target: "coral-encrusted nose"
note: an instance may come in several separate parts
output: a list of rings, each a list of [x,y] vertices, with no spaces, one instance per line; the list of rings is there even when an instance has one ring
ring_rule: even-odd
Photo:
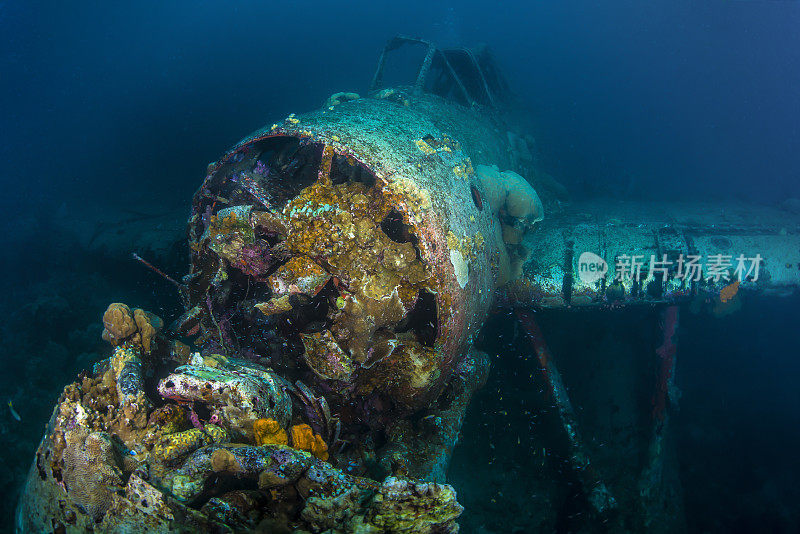
[[[216,339],[223,350],[245,356],[255,356],[290,380],[306,379],[306,372],[341,403],[353,393],[371,392],[377,384],[396,404],[414,409],[431,400],[428,392],[440,382],[435,344],[438,328],[437,304],[438,282],[417,245],[420,240],[393,198],[369,169],[350,157],[337,154],[330,146],[281,136],[242,148],[209,176],[196,203],[192,224],[196,283],[190,283],[191,296],[201,308],[205,335]]]

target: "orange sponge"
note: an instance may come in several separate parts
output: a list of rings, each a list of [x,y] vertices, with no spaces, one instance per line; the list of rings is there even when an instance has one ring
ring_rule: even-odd
[[[329,458],[327,445],[321,436],[314,434],[311,428],[308,424],[300,424],[291,426],[290,431],[293,448],[309,451],[316,457],[324,461]]]
[[[288,437],[286,432],[275,419],[258,419],[253,423],[253,428],[255,439],[257,445],[288,445]]]

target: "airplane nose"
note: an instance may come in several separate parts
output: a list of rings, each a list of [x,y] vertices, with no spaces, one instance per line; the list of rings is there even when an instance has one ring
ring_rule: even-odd
[[[211,172],[195,198],[190,226],[194,278],[189,284],[189,301],[204,308],[204,332],[235,352],[245,351],[265,359],[277,371],[298,377],[300,370],[310,369],[317,381],[366,392],[379,383],[397,404],[410,408],[421,405],[438,384],[441,373],[440,319],[437,298],[442,286],[441,275],[420,247],[420,235],[410,223],[406,207],[419,199],[386,188],[374,171],[352,156],[335,150],[331,145],[290,136],[274,136],[243,147]],[[276,328],[268,343],[263,328]]]
[[[428,406],[442,392],[487,315],[500,285],[519,273],[524,250],[520,238],[544,213],[535,190],[518,174],[479,162],[508,162],[507,141],[484,115],[437,98],[395,90],[364,97],[341,98],[312,113],[290,116],[243,139],[210,168],[194,199],[189,228],[192,262],[187,295],[195,329],[200,312],[201,341],[216,343],[228,352],[255,358],[292,381],[305,380],[324,392],[335,408],[354,398],[374,398],[402,414]]]

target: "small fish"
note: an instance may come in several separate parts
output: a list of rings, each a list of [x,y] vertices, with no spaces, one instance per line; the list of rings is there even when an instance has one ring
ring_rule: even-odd
[[[21,422],[21,417],[18,413],[14,408],[11,400],[9,400],[8,403],[8,407],[12,416],[16,421]]]
[[[724,287],[720,291],[720,301],[723,303],[727,303],[735,297],[738,292],[740,284],[740,280],[735,280],[734,282]]]

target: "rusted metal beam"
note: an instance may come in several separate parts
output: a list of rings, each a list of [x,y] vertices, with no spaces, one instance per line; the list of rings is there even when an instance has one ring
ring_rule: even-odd
[[[582,486],[583,491],[593,510],[599,514],[604,514],[616,507],[616,502],[608,487],[601,479],[598,472],[593,466],[585,446],[581,438],[573,408],[559,372],[532,310],[518,309],[515,314],[527,333],[527,338],[531,344],[539,364],[540,375],[545,383],[556,407],[563,431],[569,443],[570,453],[568,460]]]
[[[674,380],[677,352],[677,341],[680,311],[679,306],[673,305],[664,308],[660,313],[659,322],[662,343],[655,350],[658,371],[656,387],[652,398],[651,433],[645,463],[639,479],[639,494],[642,501],[644,515],[643,519],[646,526],[657,520],[660,501],[664,467],[664,443],[667,433],[669,417],[668,405],[677,403]]]

